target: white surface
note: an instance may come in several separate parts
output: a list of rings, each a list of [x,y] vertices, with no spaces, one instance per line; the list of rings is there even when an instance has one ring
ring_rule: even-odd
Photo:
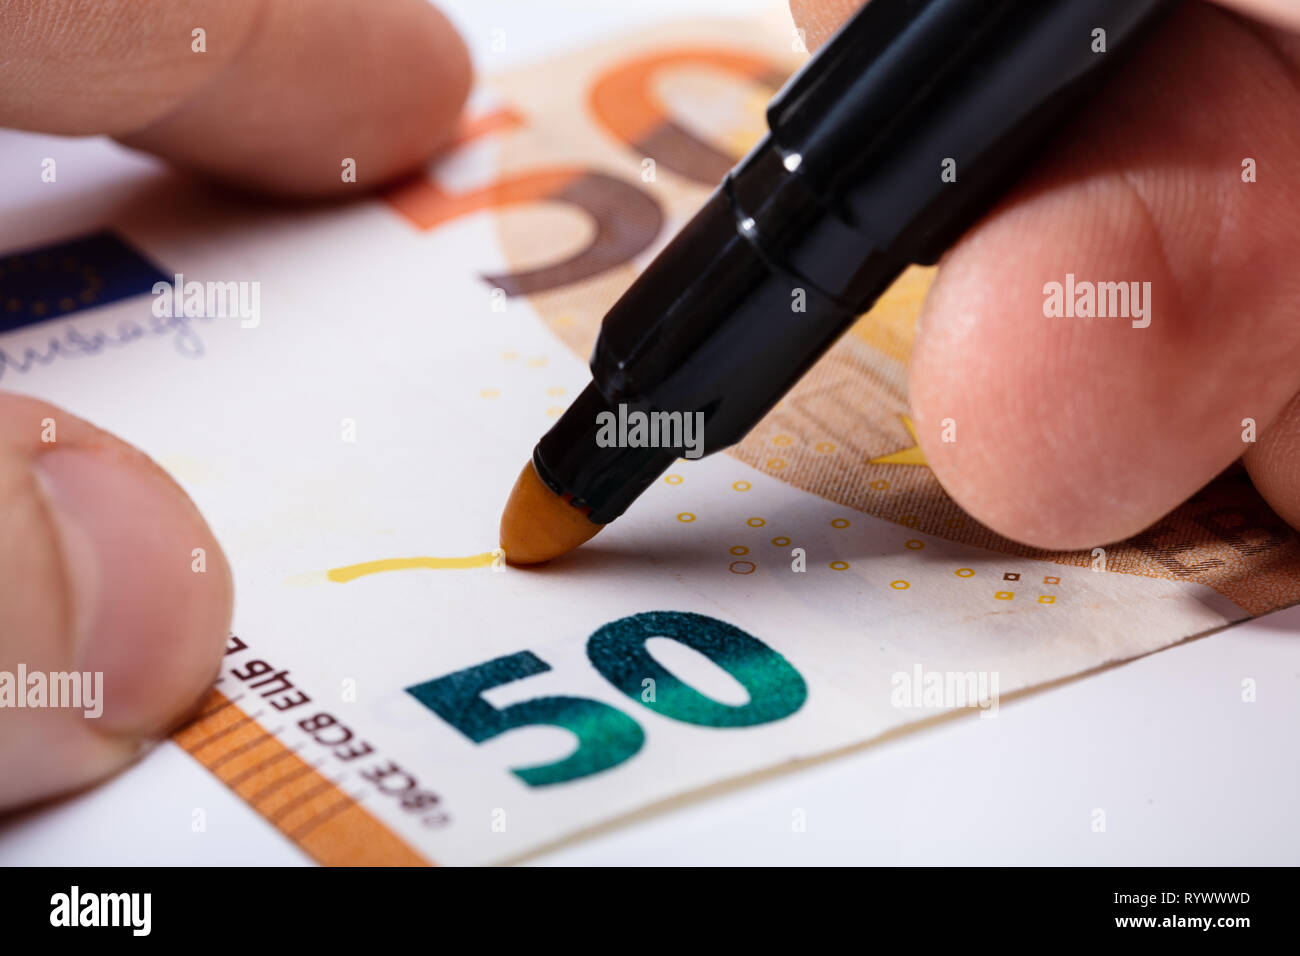
[[[1293,728],[1300,724],[1300,606],[1003,704],[995,719],[966,714],[619,827],[531,860],[556,865],[811,864],[946,864],[1295,865],[1300,862],[1300,832],[1293,823],[1300,778]],[[129,773],[98,790],[0,826],[0,865],[203,864],[302,864],[304,856],[170,743]],[[1257,702],[1243,703],[1240,684],[1247,677],[1257,681]],[[206,810],[207,831],[191,832],[192,811]],[[1106,832],[1092,832],[1093,809],[1106,811]],[[796,809],[805,813],[806,833],[791,827]]]

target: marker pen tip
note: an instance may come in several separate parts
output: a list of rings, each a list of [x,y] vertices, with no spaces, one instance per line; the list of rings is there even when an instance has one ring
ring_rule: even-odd
[[[530,460],[523,468],[509,496],[500,524],[500,544],[510,565],[530,565],[542,563],[569,552],[591,538],[604,527],[589,520],[585,514],[558,495],[541,480]]]

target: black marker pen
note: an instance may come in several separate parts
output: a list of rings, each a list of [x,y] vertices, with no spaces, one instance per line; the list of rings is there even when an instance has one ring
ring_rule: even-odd
[[[932,264],[1002,195],[1030,157],[1169,0],[870,0],[787,84],[767,108],[769,131],[605,316],[590,364],[594,380],[541,440],[515,486],[502,519],[501,542],[509,561],[521,564],[542,562],[574,548],[623,513],[684,451],[684,447],[604,447],[597,439],[603,413],[662,412],[702,416],[706,455],[740,441],[909,264]]]

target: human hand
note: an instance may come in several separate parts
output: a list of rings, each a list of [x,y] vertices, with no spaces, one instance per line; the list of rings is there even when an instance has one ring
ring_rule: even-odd
[[[1300,179],[1300,11],[1290,0],[1227,0],[1189,3],[1172,14],[1062,132],[1030,174],[945,256],[923,311],[912,356],[910,394],[920,442],[934,474],[958,504],[995,531],[1027,544],[1056,549],[1089,548],[1131,536],[1170,511],[1240,456],[1260,493],[1285,520],[1300,529]],[[1043,286],[1071,274],[1088,281],[1151,281],[1152,323],[1136,330],[1124,319],[1045,318]],[[813,50],[860,6],[860,0],[790,0],[791,11]],[[945,418],[955,419],[957,442],[938,441]],[[1243,182],[1243,160],[1256,160],[1258,182]],[[1257,423],[1255,444],[1242,442],[1245,418]]]
[[[377,185],[425,161],[450,135],[472,80],[468,54],[448,22],[423,0],[11,0],[0,7],[0,125],[68,135],[106,134],[208,177],[281,196],[324,197],[357,186],[340,180],[341,158],[355,158],[360,186]],[[95,720],[71,709],[0,709],[0,811],[89,785],[118,770],[190,712],[215,677],[230,623],[233,595],[231,572],[216,539],[184,492],[144,454],[60,409],[28,398],[0,392],[0,674],[70,671],[103,672],[103,713]],[[191,572],[193,549],[205,549],[206,574]],[[193,29],[203,28],[207,53],[192,51]],[[55,421],[55,442],[41,441],[47,418]]]

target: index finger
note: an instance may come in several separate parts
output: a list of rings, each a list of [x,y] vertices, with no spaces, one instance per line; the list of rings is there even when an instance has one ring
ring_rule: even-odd
[[[358,183],[379,183],[422,162],[448,138],[471,85],[469,53],[446,19],[424,0],[84,0],[11,0],[0,7],[0,35],[7,37],[0,65],[0,124],[63,135],[108,134],[174,162],[241,185],[305,196],[341,189],[340,164],[345,157],[355,159]]]

